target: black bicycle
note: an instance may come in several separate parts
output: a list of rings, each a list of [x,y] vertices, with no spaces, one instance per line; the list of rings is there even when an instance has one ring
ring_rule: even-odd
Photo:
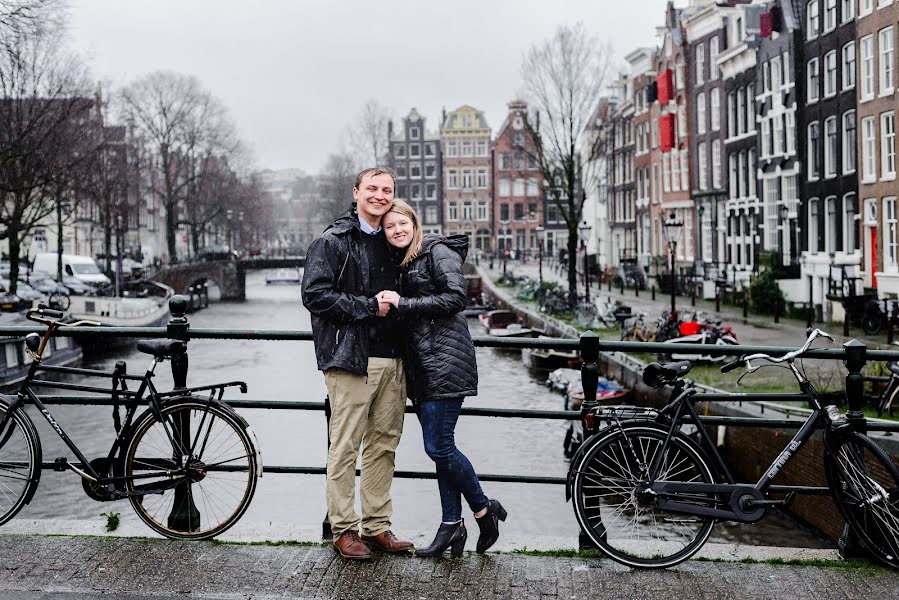
[[[47,325],[45,334],[29,333],[25,339],[26,350],[33,362],[16,396],[0,396],[0,526],[12,518],[32,499],[40,479],[42,464],[41,444],[36,428],[24,409],[29,403],[34,405],[80,462],[73,464],[64,457],[54,460],[54,470],[77,472],[88,496],[99,501],[128,499],[138,516],[151,528],[164,536],[179,539],[209,539],[223,532],[236,523],[249,506],[263,468],[254,433],[245,420],[221,400],[225,389],[234,386],[246,393],[246,384],[238,381],[158,392],[152,381],[157,364],[186,354],[186,342],[168,339],[139,341],[137,349],[154,357],[144,376],[127,375],[125,362],[119,361],[112,372],[41,364],[48,341],[60,327],[100,324],[92,321],[61,323],[63,313],[43,306],[26,312],[29,319]],[[112,394],[115,438],[106,456],[89,460],[66,433],[35,391],[35,387]],[[37,379],[40,372],[78,375],[111,379],[111,387],[100,387]],[[129,389],[129,382],[137,385],[135,390]],[[139,406],[147,408],[137,415]]]
[[[749,374],[761,367],[751,365],[751,360],[786,364],[796,378],[802,393],[795,396],[810,403],[813,412],[757,483],[737,483],[700,420],[694,405],[705,398],[684,378],[692,363],[648,364],[643,373],[644,382],[654,387],[674,386],[670,402],[653,416],[605,415],[612,423],[590,438],[572,461],[567,482],[578,522],[591,541],[612,559],[631,567],[666,568],[689,558],[705,544],[716,520],[753,523],[761,519],[769,507],[790,505],[796,494],[791,492],[781,499],[769,499],[772,482],[819,427],[824,429],[824,459],[826,476],[833,499],[848,524],[873,556],[890,567],[899,568],[899,471],[882,449],[870,438],[853,430],[834,406],[823,407],[812,384],[794,361],[805,353],[817,337],[831,337],[816,328],[802,347],[779,358],[755,353],[722,366],[724,373],[745,364]]]

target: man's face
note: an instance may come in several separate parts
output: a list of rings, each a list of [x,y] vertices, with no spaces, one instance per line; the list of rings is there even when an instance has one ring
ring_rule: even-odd
[[[391,207],[394,195],[394,182],[392,177],[386,173],[372,176],[368,175],[363,177],[359,187],[353,189],[353,197],[357,204],[357,209],[361,217],[373,225],[379,223],[381,218]]]

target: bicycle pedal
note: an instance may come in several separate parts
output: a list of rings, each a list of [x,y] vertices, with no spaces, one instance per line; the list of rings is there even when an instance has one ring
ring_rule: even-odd
[[[59,457],[54,460],[53,466],[53,470],[57,472],[62,472],[67,471],[69,467],[68,463],[68,459],[65,457]]]

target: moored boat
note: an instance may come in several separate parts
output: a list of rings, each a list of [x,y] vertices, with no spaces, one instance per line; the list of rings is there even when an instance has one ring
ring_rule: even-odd
[[[5,360],[0,361],[0,390],[9,391],[24,379],[32,361],[30,355],[24,350],[24,335],[13,337],[0,337],[0,342],[3,346],[3,353]],[[53,336],[45,349],[42,363],[57,366],[65,366],[77,364],[81,361],[83,355],[81,347],[72,337]],[[33,322],[26,320],[21,313],[5,313],[0,315],[0,326],[20,326],[33,325]]]
[[[302,282],[302,269],[278,269],[275,273],[270,272],[266,274],[266,285],[300,285]]]
[[[582,362],[578,350],[560,350],[548,348],[525,348],[522,352],[522,360],[525,365],[534,369],[550,371],[554,369],[577,366]],[[544,339],[551,339],[550,337],[540,335],[539,338]]]
[[[504,310],[492,310],[480,315],[478,318],[487,335],[501,337],[536,337],[540,332],[523,325],[518,315],[512,311]]]

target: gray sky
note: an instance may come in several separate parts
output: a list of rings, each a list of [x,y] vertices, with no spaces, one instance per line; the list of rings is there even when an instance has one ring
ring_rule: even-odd
[[[258,0],[254,3],[244,0],[71,0],[71,37],[73,48],[87,55],[96,78],[120,85],[154,70],[163,69],[193,74],[228,106],[243,138],[247,141],[260,168],[296,167],[317,173],[328,153],[338,149],[342,133],[367,99],[374,98],[401,118],[414,106],[427,118],[429,130],[437,128],[442,106],[449,110],[466,103],[484,111],[494,132],[505,116],[507,102],[521,89],[520,68],[523,54],[531,44],[548,38],[559,25],[582,21],[590,32],[613,45],[618,60],[638,46],[655,44],[655,27],[663,22],[665,0],[454,0],[450,2],[399,0]]]

